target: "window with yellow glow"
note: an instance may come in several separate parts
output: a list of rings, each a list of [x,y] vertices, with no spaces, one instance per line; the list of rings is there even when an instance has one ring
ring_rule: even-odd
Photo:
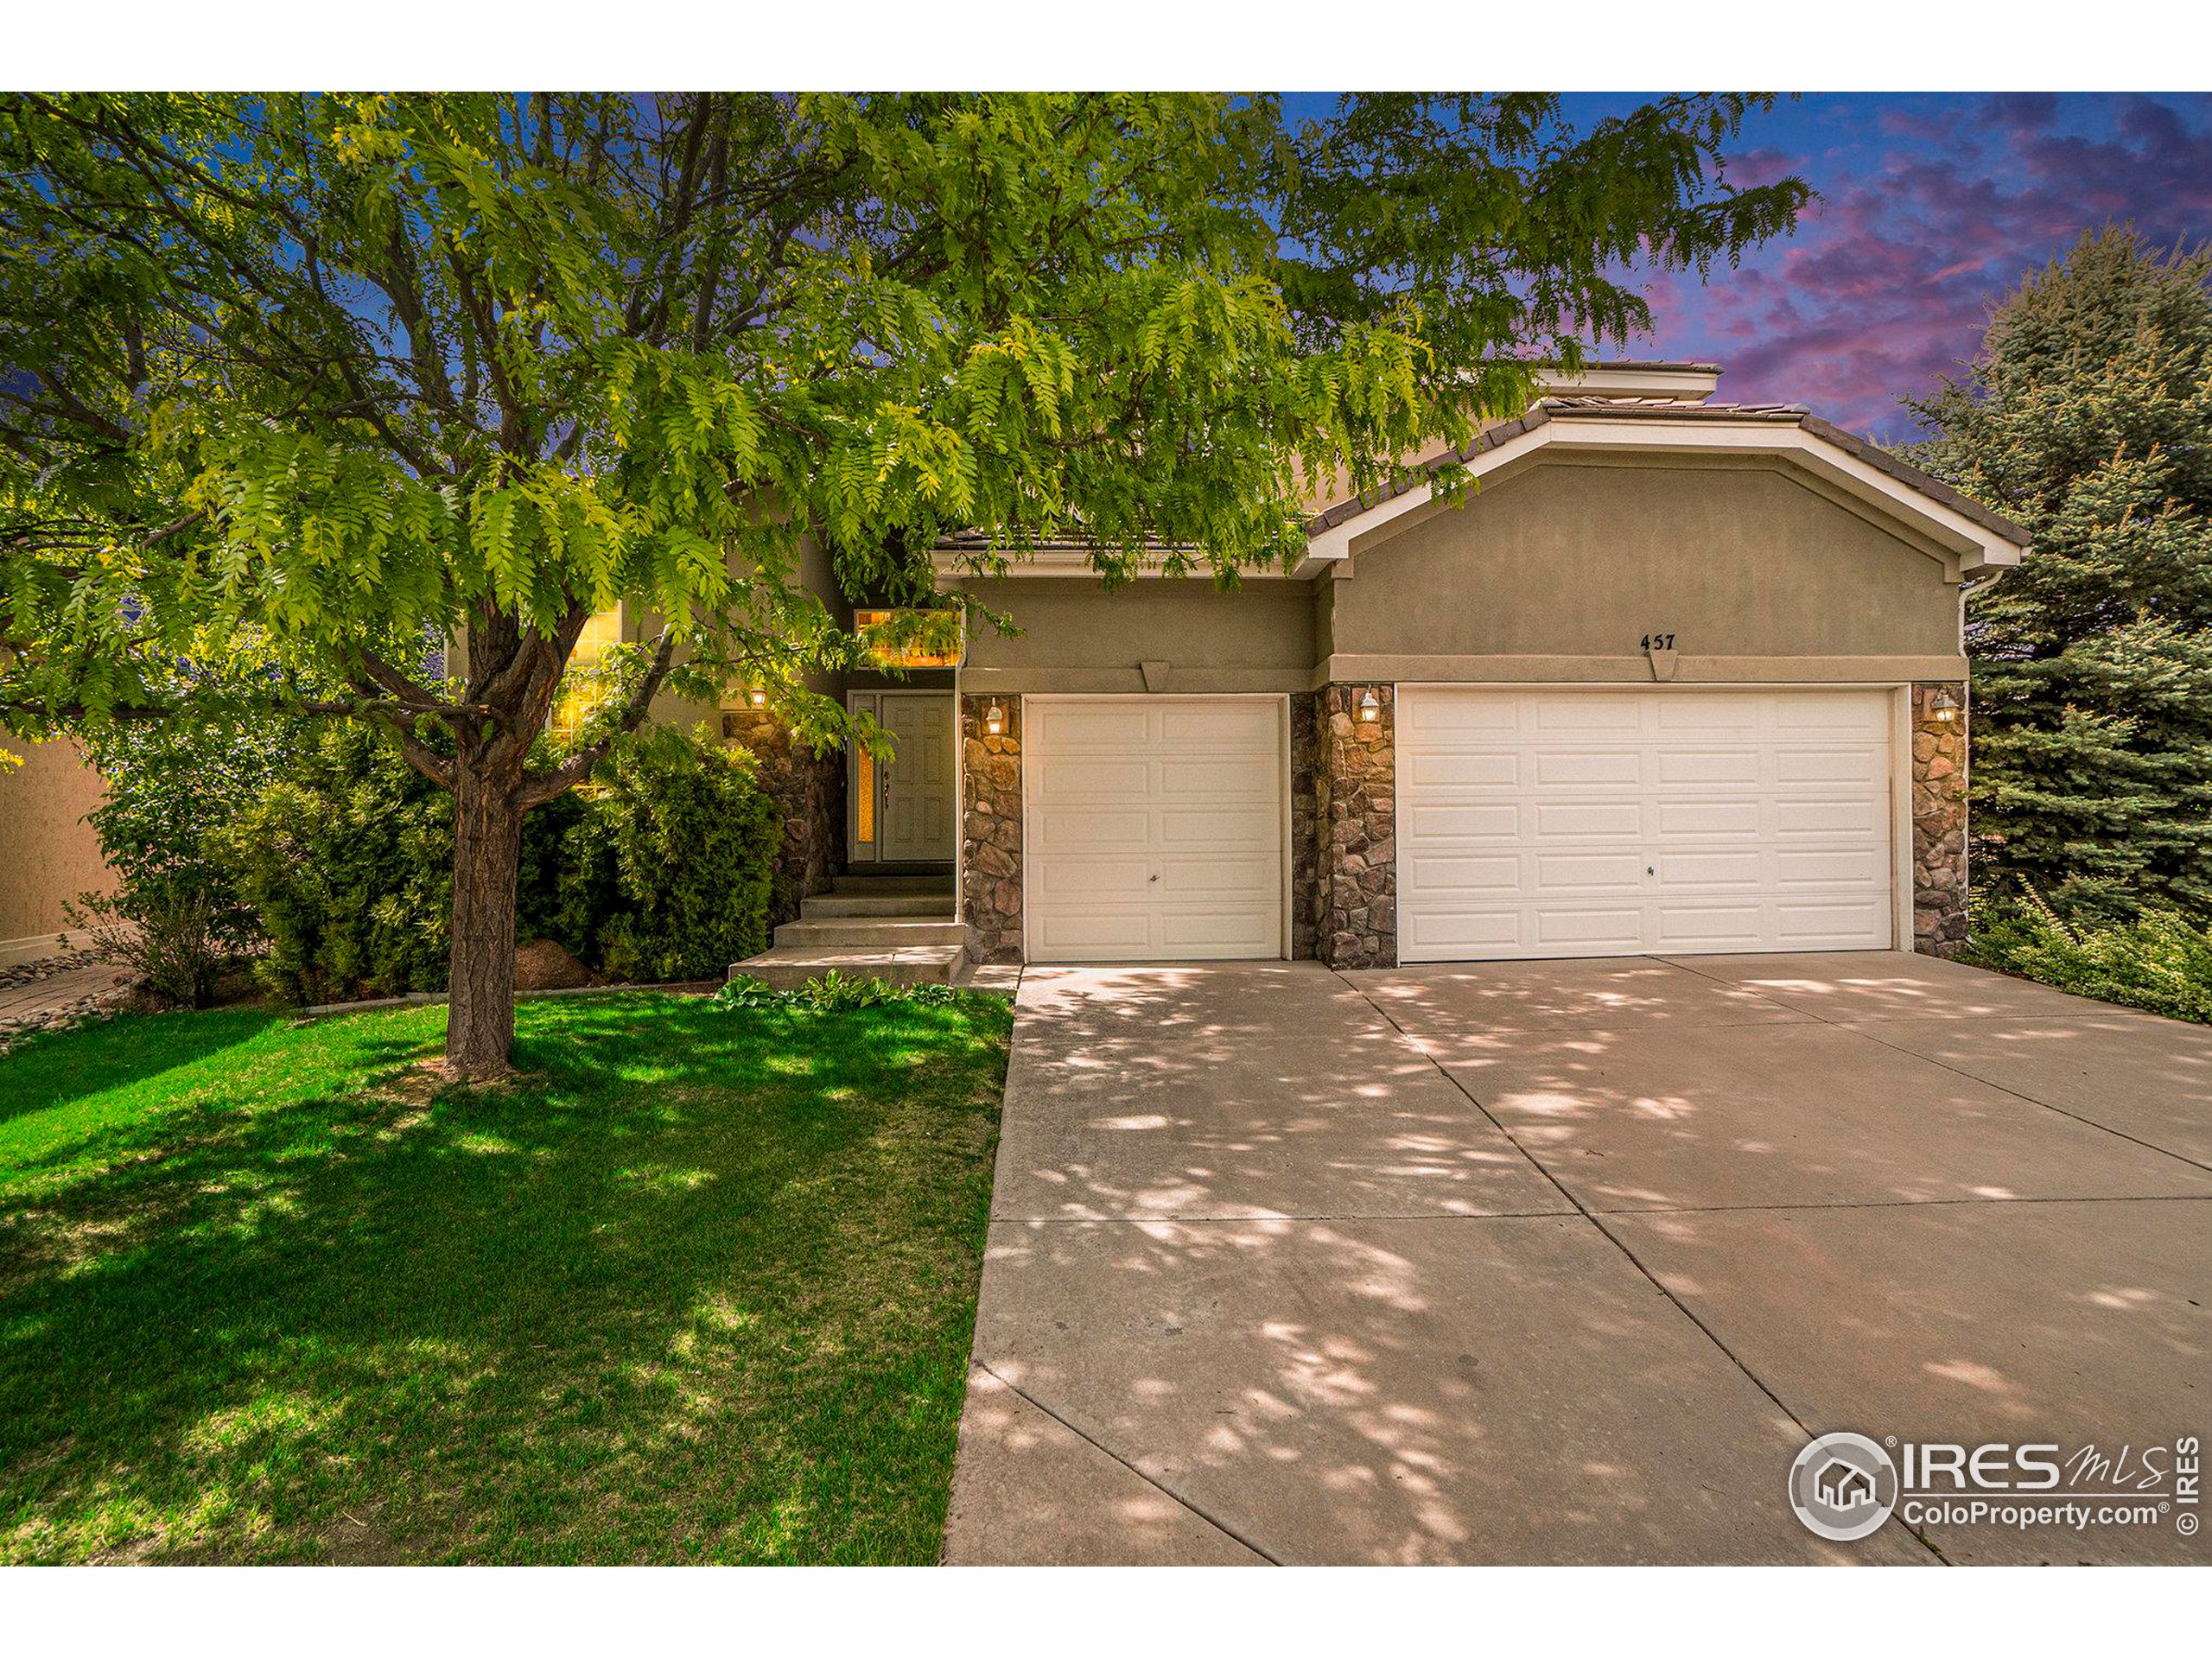
[[[585,624],[572,653],[567,671],[573,682],[558,695],[549,718],[549,731],[562,742],[571,742],[594,711],[607,700],[610,690],[594,678],[610,648],[621,641],[621,613],[619,607],[594,613]]]
[[[962,619],[948,612],[933,623],[925,639],[896,644],[886,639],[880,645],[871,642],[870,661],[880,666],[905,669],[957,667],[963,656]],[[891,609],[856,609],[854,614],[855,631],[865,639],[885,633],[904,619],[926,613]]]
[[[855,838],[858,844],[872,845],[874,842],[874,758],[865,747],[856,747],[855,752],[854,793],[855,822]]]

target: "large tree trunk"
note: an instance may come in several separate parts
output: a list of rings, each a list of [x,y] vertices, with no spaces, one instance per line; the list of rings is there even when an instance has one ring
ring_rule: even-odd
[[[456,766],[449,1017],[445,1074],[450,1079],[476,1081],[499,1077],[508,1073],[513,1035],[518,859],[524,813],[515,786],[500,776],[484,777],[482,768]]]

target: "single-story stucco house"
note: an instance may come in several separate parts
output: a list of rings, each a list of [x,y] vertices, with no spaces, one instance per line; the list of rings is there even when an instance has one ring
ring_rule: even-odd
[[[938,549],[939,582],[1013,616],[1019,635],[977,628],[959,664],[836,687],[896,735],[895,759],[791,757],[764,714],[723,710],[723,731],[763,754],[788,815],[785,891],[817,894],[753,970],[934,967],[957,949],[977,963],[1300,957],[1342,967],[1522,957],[1898,949],[1948,952],[1967,931],[1964,583],[2019,562],[2027,537],[2019,527],[1797,406],[1715,402],[1714,365],[1618,362],[1554,381],[1525,416],[1490,428],[1459,451],[1479,489],[1452,506],[1421,482],[1320,511],[1300,565],[1222,593],[1205,576],[1154,576],[1107,592],[1075,548],[1042,548],[1006,576],[977,575],[968,543]]]

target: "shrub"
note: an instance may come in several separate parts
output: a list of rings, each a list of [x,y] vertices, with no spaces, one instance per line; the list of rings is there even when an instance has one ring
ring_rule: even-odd
[[[985,996],[991,994],[957,989],[947,984],[927,982],[896,986],[874,976],[847,976],[834,969],[789,989],[779,990],[752,976],[740,976],[721,988],[712,1001],[721,1007],[806,1009],[819,1012],[842,1012],[892,1004],[930,1006],[957,1005],[967,998]]]
[[[392,747],[359,726],[335,726],[323,732],[316,744],[222,833],[219,847],[270,941],[256,974],[276,998],[296,1004],[441,989],[446,985],[452,855],[451,797],[410,767]]]
[[[2066,922],[2024,881],[2017,898],[1999,895],[1977,904],[1973,933],[1965,960],[2074,993],[2184,1020],[2212,1024],[2212,930],[2170,909],[2149,910],[2131,920],[2108,923]]]
[[[181,711],[163,721],[95,727],[83,735],[85,752],[105,784],[105,800],[87,815],[119,886],[112,897],[86,893],[64,909],[71,925],[84,930],[102,952],[136,969],[156,995],[189,1007],[205,1007],[225,963],[257,947],[261,936],[255,916],[212,842],[310,741],[304,723],[245,710],[226,700],[220,683],[203,677]]]
[[[765,949],[781,817],[773,803],[756,788],[750,754],[663,728],[620,742],[585,793],[584,812],[567,838],[562,877],[561,942],[613,979],[649,982],[718,977],[731,962]]]
[[[753,785],[750,757],[665,730],[623,742],[588,786],[533,810],[524,819],[518,898],[518,941],[550,938],[610,978],[646,981],[718,977],[729,962],[764,947],[779,815]],[[332,729],[224,834],[220,850],[270,942],[257,974],[275,996],[294,1004],[444,989],[449,974],[452,798],[415,772],[385,741],[358,728]]]
[[[170,1004],[194,1008],[205,1007],[212,1000],[218,976],[233,953],[222,942],[211,893],[187,880],[140,882],[112,896],[87,893],[62,906],[70,926],[83,931],[101,956],[132,969],[150,993]]]

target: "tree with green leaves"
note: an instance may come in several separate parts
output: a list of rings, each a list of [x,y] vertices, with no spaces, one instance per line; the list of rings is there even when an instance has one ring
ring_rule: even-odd
[[[2212,252],[2153,250],[2129,228],[2092,233],[2004,302],[1967,375],[1912,407],[1939,435],[1922,452],[1931,470],[2028,527],[2034,539],[2024,564],[1969,591],[1967,641],[1974,664],[1970,772],[1982,887],[2024,877],[2061,915],[2091,922],[2133,918],[2148,907],[2177,907],[2201,920],[2212,915]]]
[[[511,1045],[516,855],[524,814],[577,783],[664,687],[709,698],[737,682],[763,688],[804,738],[836,741],[843,716],[805,682],[862,655],[796,575],[803,537],[827,547],[847,591],[895,599],[930,593],[928,550],[948,530],[988,527],[995,561],[1046,538],[1077,538],[1111,579],[1155,548],[1225,582],[1303,547],[1301,480],[1341,473],[1370,487],[1412,448],[1526,400],[1529,363],[1649,324],[1623,262],[1647,257],[1700,270],[1789,226],[1808,194],[1798,181],[1733,188],[1722,153],[1762,99],[1733,93],[1670,98],[1578,133],[1545,95],[1351,97],[1329,119],[1292,124],[1267,95],[670,95],[125,97],[8,95],[0,108],[0,718],[20,734],[70,721],[161,716],[163,664],[218,661],[297,711],[376,723],[456,800],[448,1074],[496,1077]],[[608,664],[613,695],[569,754],[531,759],[586,621],[620,602],[652,619],[652,636]],[[465,643],[465,673],[435,678],[419,648],[427,632]]]

